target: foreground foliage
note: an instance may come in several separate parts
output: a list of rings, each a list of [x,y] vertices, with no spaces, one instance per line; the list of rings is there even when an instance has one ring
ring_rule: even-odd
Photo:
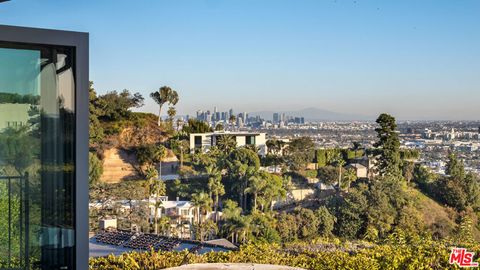
[[[320,240],[290,244],[282,246],[274,244],[260,243],[244,245],[237,251],[233,252],[206,253],[202,255],[190,254],[186,251],[180,252],[165,252],[127,253],[117,257],[112,256],[90,260],[90,269],[108,270],[123,269],[129,270],[144,269],[160,269],[178,266],[183,264],[202,263],[251,263],[284,265],[312,269],[449,269],[454,268],[448,264],[449,254],[452,246],[443,241],[434,241],[428,237],[409,237],[400,232],[394,234],[382,243],[376,245],[365,242],[350,242],[342,243],[338,240],[330,241],[324,241]],[[469,249],[478,253],[480,249],[480,245],[474,246],[470,244]]]

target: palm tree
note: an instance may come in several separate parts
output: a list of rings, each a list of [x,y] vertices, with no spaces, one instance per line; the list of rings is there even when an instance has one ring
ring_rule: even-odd
[[[230,115],[229,120],[230,125],[231,127],[234,126],[234,125],[236,121],[236,116],[234,115]]]
[[[217,139],[217,144],[218,149],[226,153],[230,153],[232,151],[236,148],[237,144],[235,137],[231,135],[227,134],[221,134]]]
[[[275,172],[277,172],[277,170],[278,164],[281,159],[280,155],[285,145],[285,142],[280,140],[275,139],[271,139],[266,141],[267,151],[271,154],[273,155],[273,159],[275,168]]]
[[[222,219],[223,217],[224,222],[222,226],[222,229],[225,235],[229,235],[231,238],[232,243],[236,243],[235,238],[236,232],[238,225],[238,220],[241,218],[242,208],[238,206],[237,202],[233,201],[234,200],[226,199],[228,200],[224,201],[222,212],[223,211]]]
[[[348,169],[347,171],[346,169],[344,176],[343,175],[344,183],[346,186],[347,192],[349,192],[350,187],[351,183],[355,181],[357,178],[356,171],[353,169]]]
[[[162,216],[159,220],[158,224],[159,230],[159,232],[163,235],[168,235],[171,227],[170,222],[170,218],[166,216]]]
[[[197,220],[198,224],[200,224],[202,219],[201,220],[201,215],[204,214],[206,215],[211,209],[212,200],[208,194],[204,192],[199,192],[201,193],[196,193],[192,194],[191,202],[196,209]]]
[[[225,193],[224,185],[222,183],[222,177],[221,173],[217,168],[212,165],[206,167],[206,171],[209,176],[208,189],[209,187],[210,196],[214,195],[214,202],[215,222],[219,221],[218,220],[218,212],[219,196],[224,195]]]
[[[159,111],[158,126],[160,126],[161,122],[161,114],[162,106],[167,103],[171,105],[175,105],[177,104],[179,100],[178,93],[174,90],[167,86],[163,86],[157,91],[150,94],[151,98],[159,105]]]
[[[357,151],[361,149],[362,146],[360,142],[355,141],[354,140],[352,149],[355,153],[355,157],[357,157]]]
[[[171,147],[177,150],[179,154],[180,164],[180,168],[184,167],[183,166],[184,161],[184,157],[185,151],[189,149],[190,146],[188,141],[186,140],[181,140],[178,138],[176,138],[171,140]]]
[[[173,106],[169,107],[169,108],[167,112],[169,119],[170,124],[173,126],[173,120],[176,114],[176,110],[174,106]]]
[[[243,191],[247,194],[253,194],[253,198],[254,202],[253,211],[254,213],[257,209],[257,201],[258,193],[263,189],[265,185],[265,181],[260,173],[258,173],[258,172],[248,178],[248,187]]]
[[[342,175],[342,171],[343,167],[345,164],[345,162],[340,153],[338,153],[333,157],[332,162],[332,164],[336,165],[338,168],[338,181],[337,185],[338,189],[337,189],[339,192],[341,185]]]
[[[245,148],[250,150],[253,151],[253,152],[258,154],[259,150],[260,152],[260,147],[257,146],[253,144],[248,144],[250,145],[246,145]]]
[[[238,243],[239,234],[241,237],[241,242],[244,243],[248,241],[253,230],[251,216],[241,216],[238,220],[237,225],[235,230],[237,235],[237,241]]]
[[[158,209],[159,209],[161,205],[161,201],[159,200],[159,196],[165,194],[166,189],[165,184],[157,179],[158,177],[158,173],[156,169],[152,166],[149,166],[146,171],[147,187],[147,188],[149,199],[154,196],[156,197],[154,205],[154,229],[155,233],[157,233]],[[150,215],[148,215],[148,219],[150,219]],[[150,205],[148,205],[148,206],[150,210]]]

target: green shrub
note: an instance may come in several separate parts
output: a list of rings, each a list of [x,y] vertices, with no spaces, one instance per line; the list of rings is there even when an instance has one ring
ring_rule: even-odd
[[[152,251],[144,253],[127,253],[120,256],[110,256],[103,258],[95,258],[90,260],[90,269],[107,270],[114,270],[119,269],[132,270],[161,269],[178,266],[185,262],[190,264],[197,263],[250,263],[284,265],[309,269],[366,269],[370,270],[381,269],[448,269],[452,267],[448,264],[450,247],[447,243],[435,241],[427,237],[410,237],[398,232],[383,243],[378,245],[359,243],[329,243],[305,242],[283,247],[276,244],[259,243],[244,245],[238,251],[226,252],[212,252],[201,255],[190,254],[186,251],[178,252],[158,252]],[[480,245],[467,247],[477,253],[480,249]]]

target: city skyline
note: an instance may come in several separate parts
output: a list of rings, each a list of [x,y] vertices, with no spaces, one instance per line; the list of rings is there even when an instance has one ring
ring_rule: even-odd
[[[0,7],[1,16],[0,23],[88,31],[91,35],[91,78],[100,94],[107,91],[127,89],[141,92],[146,98],[146,105],[140,110],[154,113],[158,110],[148,94],[167,84],[178,91],[181,97],[176,109],[180,115],[194,114],[197,109],[215,105],[220,108],[235,106],[242,111],[295,111],[314,108],[345,114],[374,117],[383,112],[389,113],[402,120],[477,120],[480,110],[478,105],[480,80],[477,73],[480,68],[480,35],[476,28],[480,21],[476,13],[480,5],[478,1],[405,1],[394,3],[375,1],[305,1],[300,4],[294,1],[172,1],[161,1],[144,5],[134,5],[130,2],[99,2],[93,10],[83,2],[69,2],[43,1],[39,3],[31,1],[8,1]],[[117,56],[129,51],[136,44],[142,44],[142,50],[122,59]],[[26,16],[18,16],[20,11]]]

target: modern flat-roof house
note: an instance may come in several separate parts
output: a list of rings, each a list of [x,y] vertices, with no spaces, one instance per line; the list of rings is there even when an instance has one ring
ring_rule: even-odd
[[[266,138],[266,133],[244,132],[228,132],[223,131],[219,132],[199,133],[194,133],[190,134],[190,150],[193,151],[200,149],[206,153],[211,147],[216,145],[220,137],[226,135],[234,137],[238,147],[250,145],[255,145],[259,150],[259,154],[263,156],[267,155]]]
[[[88,269],[88,83],[88,34],[84,33],[6,26],[0,25],[0,269]]]

